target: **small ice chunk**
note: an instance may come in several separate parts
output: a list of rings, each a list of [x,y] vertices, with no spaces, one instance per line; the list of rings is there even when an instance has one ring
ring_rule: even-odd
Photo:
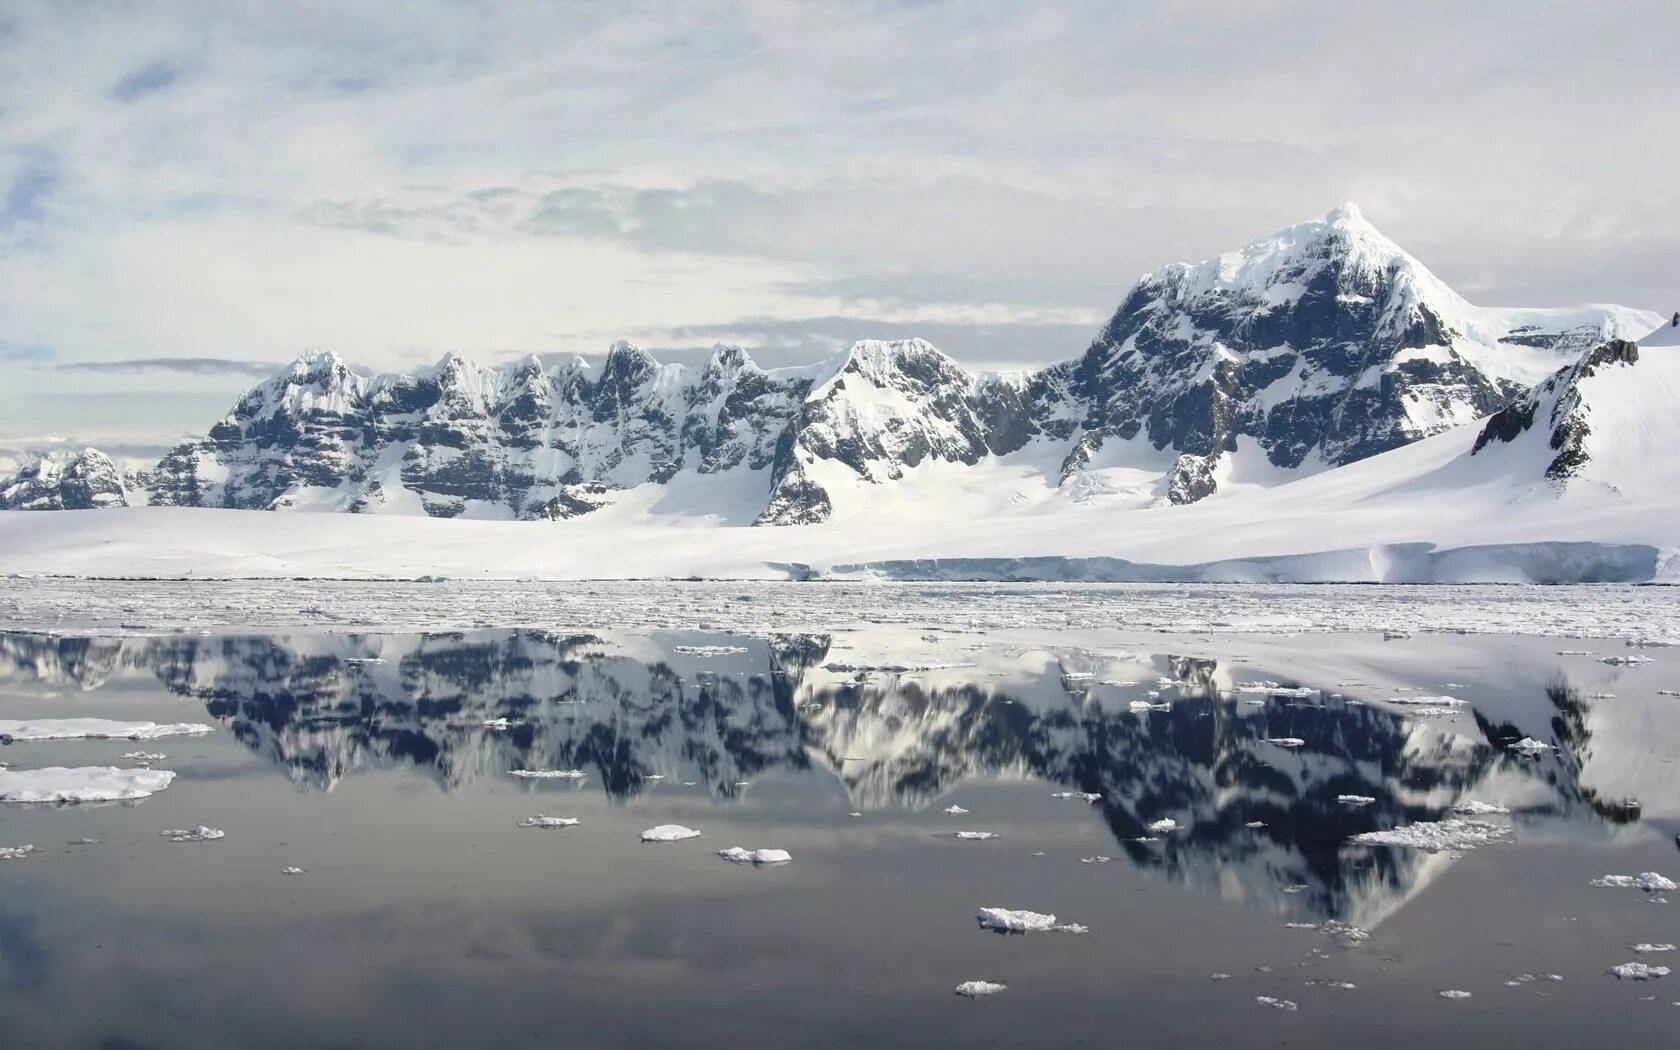
[[[977,914],[977,921],[982,928],[1004,933],[1055,932],[1086,933],[1089,928],[1073,923],[1059,923],[1056,915],[1024,910],[1015,910],[993,907],[980,908]]]
[[[1051,798],[1056,799],[1076,799],[1090,803],[1094,803],[1102,798],[1101,793],[1091,793],[1075,791],[1052,792]]]
[[[782,849],[764,848],[750,850],[740,847],[731,847],[717,852],[719,856],[734,863],[765,865],[785,864],[791,861],[791,854]]]
[[[119,757],[120,759],[149,764],[153,762],[166,760],[169,756],[164,753],[137,751],[123,753]]]
[[[955,833],[955,838],[962,840],[981,841],[992,839],[998,837],[997,833],[981,831],[959,831]]]
[[[518,769],[509,771],[510,776],[528,779],[555,779],[576,780],[586,778],[588,774],[582,770],[574,769]]]
[[[0,802],[19,803],[60,803],[117,801],[144,798],[167,788],[176,776],[175,772],[142,768],[96,767],[47,767],[31,770],[0,770]]]
[[[1388,703],[1397,705],[1431,707],[1455,708],[1465,706],[1466,701],[1447,695],[1430,696],[1426,695],[1417,696],[1392,697],[1388,699]]]
[[[1644,872],[1637,876],[1619,875],[1607,875],[1591,880],[1591,885],[1602,888],[1637,889],[1647,892],[1669,891],[1678,888],[1674,881],[1656,872]]]
[[[1268,825],[1263,821],[1252,821],[1246,823],[1245,827],[1252,829],[1264,828]]]
[[[1353,982],[1342,980],[1316,979],[1311,979],[1305,982],[1308,986],[1320,986],[1334,988],[1340,990],[1357,990],[1358,985]]]
[[[1529,757],[1552,751],[1552,746],[1530,737],[1526,737],[1514,743],[1507,745],[1507,749]]]
[[[673,647],[672,652],[679,654],[707,657],[738,654],[749,652],[747,647],[727,645],[680,645]]]
[[[1180,825],[1173,818],[1163,818],[1147,825],[1147,830],[1154,833],[1162,833],[1171,832],[1179,829]]]
[[[1455,989],[1440,990],[1437,994],[1439,998],[1451,1000],[1463,1000],[1472,998],[1472,993],[1468,991]]]
[[[1237,693],[1258,694],[1294,698],[1308,698],[1316,695],[1321,691],[1314,688],[1286,686],[1273,681],[1238,682],[1231,687],[1231,691]]]
[[[1263,742],[1286,748],[1298,748],[1304,746],[1306,740],[1296,737],[1281,737],[1277,738],[1263,738]]]
[[[202,825],[191,829],[172,829],[163,831],[159,834],[174,843],[189,842],[207,842],[219,840],[226,836],[223,830]]]
[[[1105,864],[1111,861],[1110,857],[1103,855],[1099,855],[1092,857],[1081,857],[1079,862],[1088,864],[1092,863]]]
[[[955,994],[970,998],[975,998],[993,995],[1001,992],[1007,989],[1008,985],[981,980],[971,980],[959,984],[955,989]]]
[[[1221,972],[1214,972],[1209,975],[1211,980],[1218,981],[1223,981],[1232,979],[1232,974]]]
[[[1290,1000],[1261,995],[1254,998],[1255,1003],[1287,1012],[1293,1012],[1298,1010],[1298,1004]]]
[[[1353,806],[1362,806],[1372,804],[1376,802],[1376,798],[1370,796],[1366,796],[1351,794],[1341,794],[1337,796],[1336,801],[1341,804]]]
[[[1635,654],[1626,656],[1612,655],[1599,658],[1599,662],[1612,666],[1619,666],[1636,667],[1653,662],[1653,658]]]
[[[1368,832],[1352,836],[1350,841],[1357,844],[1421,849],[1432,853],[1444,850],[1467,850],[1503,840],[1511,834],[1511,827],[1473,820],[1449,819],[1439,822],[1422,822],[1388,830]]]
[[[659,781],[665,779],[665,775],[661,774],[646,774],[641,778],[645,781]]]
[[[1671,972],[1668,967],[1654,966],[1638,961],[1633,961],[1610,967],[1608,972],[1621,979],[1629,979],[1637,981],[1645,981],[1666,976]]]
[[[700,837],[701,832],[681,825],[671,824],[666,824],[647,829],[641,833],[641,842],[675,842]]]
[[[551,829],[578,826],[581,822],[579,818],[552,817],[539,814],[517,822],[517,826],[528,828],[540,828]]]
[[[1676,945],[1669,943],[1658,943],[1643,942],[1631,945],[1631,949],[1637,953],[1657,953],[1675,951]]]
[[[293,866],[287,866],[280,871],[284,875],[300,875],[305,873],[305,870],[301,868]]]
[[[861,818],[864,813],[857,811],[848,812],[848,816],[852,818]]]
[[[493,719],[485,720],[480,724],[485,728],[500,731],[505,731],[517,726],[525,724],[522,720],[511,720],[505,717],[498,717]]]
[[[951,815],[961,815],[968,814],[970,811],[958,805],[954,804],[946,808],[942,812]]]
[[[97,718],[18,720],[0,719],[0,737],[11,737],[14,742],[29,742],[80,739],[116,739],[149,740],[168,736],[205,734],[215,731],[213,726],[197,723],[160,724],[149,721],[120,721]]]
[[[1508,814],[1510,810],[1503,805],[1475,800],[1465,800],[1454,804],[1451,808],[1453,813],[1469,816],[1478,816]]]
[[[37,851],[31,843],[16,847],[0,847],[0,860],[13,860],[22,859]]]

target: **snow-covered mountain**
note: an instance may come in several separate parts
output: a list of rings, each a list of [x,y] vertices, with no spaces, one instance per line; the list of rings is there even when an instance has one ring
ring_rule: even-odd
[[[68,455],[42,457],[9,479],[0,479],[0,510],[74,510],[126,506],[130,504],[129,480],[111,459],[96,449],[87,448]]]
[[[128,504],[343,511],[483,518],[567,518],[618,502],[635,515],[705,517],[730,523],[809,524],[921,506],[942,515],[978,516],[1076,503],[1131,507],[1195,501],[1349,464],[1489,415],[1608,338],[1638,338],[1662,322],[1655,314],[1602,304],[1562,310],[1487,309],[1469,304],[1347,206],[1202,263],[1170,265],[1140,278],[1084,356],[1039,371],[974,375],[924,341],[860,342],[831,360],[803,368],[761,370],[740,347],[719,346],[701,366],[665,365],[628,343],[615,343],[597,369],[578,358],[553,367],[534,359],[493,369],[454,355],[415,375],[360,376],[332,353],[312,352],[249,392],[203,439],[182,443],[126,487],[91,450],[77,460],[79,473],[36,466],[0,488],[0,507],[47,509]]]

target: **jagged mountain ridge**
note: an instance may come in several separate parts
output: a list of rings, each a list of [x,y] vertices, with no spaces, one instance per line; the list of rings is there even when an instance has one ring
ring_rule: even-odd
[[[486,368],[454,354],[418,375],[360,376],[333,353],[311,352],[251,391],[201,440],[183,443],[125,486],[151,504],[551,519],[590,513],[638,486],[715,478],[744,495],[737,519],[765,524],[815,524],[865,510],[879,494],[907,487],[929,465],[1022,464],[1044,491],[1124,505],[1194,502],[1260,474],[1274,480],[1350,463],[1485,416],[1605,338],[1638,336],[1659,324],[1657,315],[1605,305],[1566,310],[1493,310],[1471,306],[1372,226],[1350,205],[1197,265],[1173,264],[1140,278],[1083,357],[1034,372],[976,376],[924,341],[861,342],[826,363],[794,369],[760,369],[740,347],[719,346],[702,366],[663,365],[630,343],[614,343],[598,370],[577,359],[550,367],[533,358],[505,368]],[[21,477],[0,490],[0,510],[121,505],[108,485],[101,503]]]

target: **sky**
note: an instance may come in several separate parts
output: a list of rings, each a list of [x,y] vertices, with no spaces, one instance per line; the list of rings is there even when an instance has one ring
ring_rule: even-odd
[[[1469,299],[1489,306],[1614,302],[1666,312],[1680,307],[1680,83],[1674,75],[1680,3],[1411,3],[1405,4],[1079,0],[923,2],[326,2],[3,0],[0,4],[0,452],[86,442],[136,457],[213,423],[245,388],[308,348],[330,348],[366,370],[417,369],[452,351],[495,364],[535,352],[596,354],[625,337],[669,360],[693,360],[717,341],[742,343],[766,366],[814,361],[860,338],[922,336],[976,369],[1063,360],[1079,354],[1137,276],[1170,261],[1203,259],[1347,201]]]

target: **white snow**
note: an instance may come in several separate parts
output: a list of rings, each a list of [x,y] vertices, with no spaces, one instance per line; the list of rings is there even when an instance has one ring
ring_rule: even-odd
[[[0,860],[13,860],[22,859],[37,851],[33,844],[16,847],[0,847]]]
[[[96,718],[68,718],[62,719],[0,720],[0,737],[8,736],[19,742],[83,739],[117,739],[150,740],[168,736],[205,734],[215,731],[213,726],[195,723],[160,724],[148,721],[127,722]]]
[[[1591,880],[1591,885],[1602,888],[1636,889],[1647,892],[1658,892],[1675,890],[1678,886],[1673,880],[1653,871],[1642,873],[1636,876],[1622,875],[1607,875]]]
[[[281,869],[282,875],[300,875],[305,873],[304,869],[294,866],[288,866]]]
[[[193,842],[207,842],[219,840],[225,837],[225,832],[220,829],[200,825],[191,829],[172,829],[163,831],[159,834],[174,843]]]
[[[789,852],[781,849],[763,848],[750,850],[742,847],[731,847],[717,852],[719,856],[734,863],[749,863],[757,865],[773,865],[789,863],[792,859]]]
[[[971,980],[959,984],[955,989],[955,994],[966,997],[975,998],[993,995],[1006,990],[1008,985],[981,980]]]
[[[955,839],[974,841],[983,841],[992,839],[998,837],[997,833],[980,831],[959,831],[954,834]]]
[[[950,815],[961,815],[968,814],[970,811],[958,805],[954,804],[941,811]]]
[[[1180,825],[1173,818],[1162,818],[1147,825],[1147,830],[1153,833],[1165,833],[1174,831],[1179,829]]]
[[[586,778],[588,774],[581,770],[573,769],[562,770],[546,769],[520,769],[509,771],[509,776],[528,779],[555,779],[576,780]]]
[[[177,774],[173,772],[141,768],[127,769],[115,767],[45,767],[31,770],[0,770],[0,802],[21,803],[45,803],[119,801],[145,798],[168,787]]]
[[[551,829],[578,826],[581,822],[579,818],[552,817],[539,814],[517,822],[518,827]]]
[[[641,842],[658,842],[663,843],[680,841],[700,837],[701,832],[681,825],[669,824],[654,827],[641,832]]]
[[[1464,1000],[1472,998],[1472,993],[1468,991],[1453,989],[1442,990],[1437,993],[1439,998],[1451,1000]]]
[[[985,907],[978,910],[977,919],[981,927],[1002,932],[1020,933],[1033,932],[1060,932],[1081,933],[1088,932],[1087,928],[1073,923],[1061,923],[1054,914],[1041,913],[1028,910],[1016,910],[994,907]]]
[[[1365,796],[1350,794],[1341,794],[1337,796],[1336,801],[1341,804],[1353,806],[1362,806],[1372,804],[1376,802],[1376,798],[1369,796]]]
[[[1454,804],[1451,808],[1455,814],[1467,816],[1477,816],[1509,814],[1509,809],[1503,805],[1475,800],[1465,800]]]
[[[1511,834],[1511,827],[1472,820],[1449,819],[1439,822],[1421,822],[1389,830],[1368,832],[1352,836],[1350,842],[1362,845],[1385,846],[1419,849],[1430,852],[1467,850],[1504,840]]]
[[[1550,752],[1555,749],[1550,745],[1530,737],[1526,737],[1514,743],[1507,745],[1508,749],[1528,756],[1532,756]]]
[[[1644,981],[1667,976],[1672,971],[1667,967],[1650,965],[1639,961],[1633,961],[1610,967],[1608,972],[1621,979],[1629,979],[1639,981]]]
[[[1050,794],[1053,799],[1075,799],[1091,803],[1099,801],[1103,796],[1099,793],[1090,793],[1075,791],[1061,791]]]
[[[1270,996],[1254,996],[1255,1003],[1287,1012],[1293,1012],[1298,1010],[1298,1004],[1293,1001]]]
[[[1643,942],[1630,945],[1631,949],[1637,953],[1658,953],[1676,951],[1676,946],[1671,943],[1658,943]]]
[[[1305,745],[1305,740],[1297,737],[1279,737],[1275,738],[1263,738],[1263,742],[1272,744],[1279,747],[1288,748],[1299,748]]]

